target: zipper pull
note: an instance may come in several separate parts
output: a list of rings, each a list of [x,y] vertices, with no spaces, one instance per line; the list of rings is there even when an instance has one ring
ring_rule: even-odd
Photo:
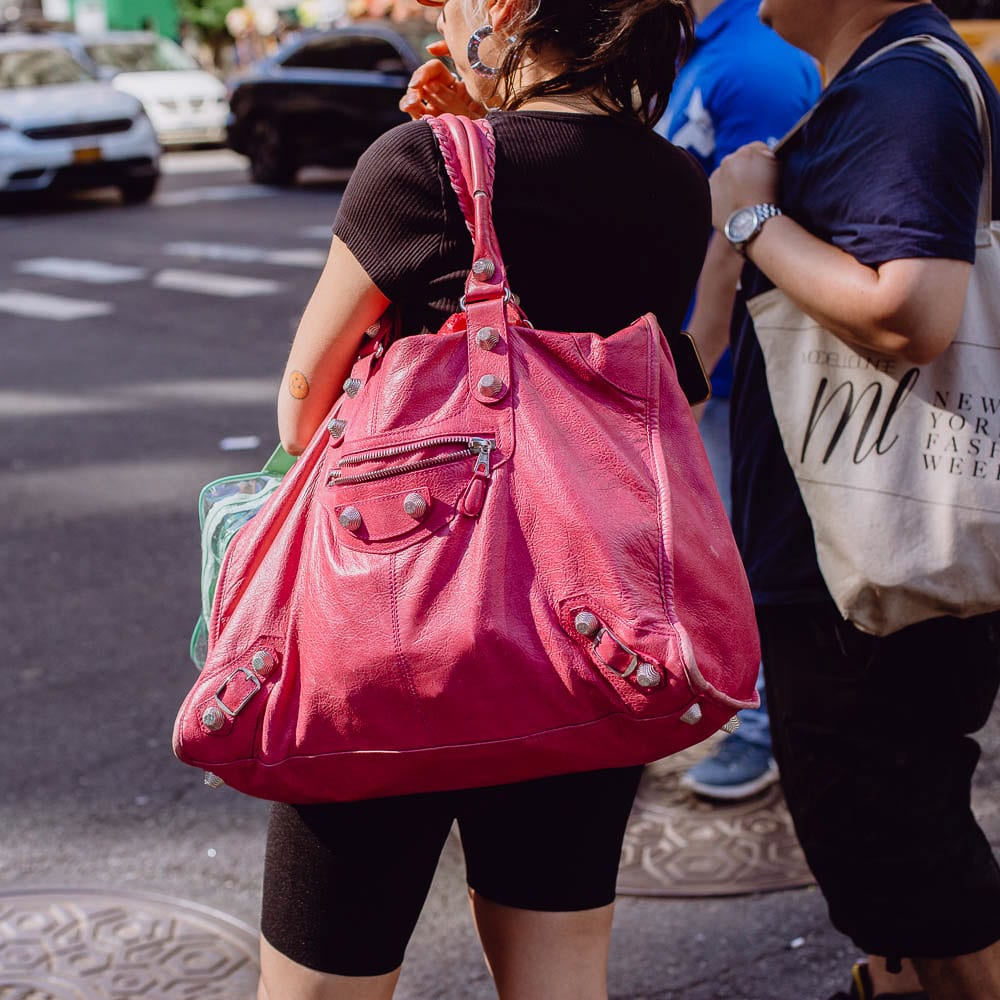
[[[491,474],[490,461],[490,454],[494,446],[494,442],[487,439],[473,438],[470,442],[469,447],[477,456],[474,468],[474,475],[489,479]]]
[[[470,449],[477,455],[473,473],[473,477],[460,500],[459,509],[462,514],[471,517],[476,517],[480,514],[483,507],[488,486],[491,476],[490,455],[495,443],[486,439],[472,439],[469,444]]]

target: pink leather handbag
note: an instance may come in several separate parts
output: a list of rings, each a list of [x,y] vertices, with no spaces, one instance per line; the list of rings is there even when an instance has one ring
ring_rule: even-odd
[[[384,322],[359,358],[330,417],[270,500],[235,537],[222,566],[211,619],[207,663],[177,716],[173,742],[177,756],[251,795],[301,804],[500,784],[561,773],[650,762],[707,738],[741,708],[754,706],[759,653],[754,615],[742,565],[694,422],[657,321],[649,314],[612,336],[534,330],[513,308],[491,215],[493,136],[488,124],[445,115],[431,122],[475,242],[463,308],[438,334],[402,337],[384,352],[389,323]]]

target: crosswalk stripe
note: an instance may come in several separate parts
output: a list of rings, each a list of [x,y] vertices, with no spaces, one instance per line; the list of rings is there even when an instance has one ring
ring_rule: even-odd
[[[236,298],[270,294],[280,291],[283,287],[281,283],[271,280],[211,272],[176,269],[166,269],[158,273],[153,280],[154,285],[159,288],[193,292],[232,298]]]
[[[0,419],[15,417],[40,417],[175,409],[196,405],[212,408],[273,404],[277,391],[276,378],[191,378],[193,379],[159,382],[138,382],[125,385],[104,385],[82,392],[0,389]]]
[[[154,204],[169,207],[184,206],[207,201],[226,201],[272,197],[280,193],[278,190],[260,187],[252,187],[248,185],[219,185],[160,193],[155,197]]]
[[[115,307],[110,303],[43,294],[16,289],[0,292],[0,311],[26,317],[62,321],[72,320],[111,314]]]
[[[254,262],[262,259],[262,252],[258,247],[247,245],[229,244],[205,242],[185,241],[168,243],[164,247],[164,252],[169,255],[230,262]]]
[[[332,224],[314,225],[304,227],[299,230],[299,235],[308,238],[320,239],[329,242],[332,237]]]
[[[162,155],[160,162],[161,172],[166,175],[182,175],[203,173],[245,171],[247,167],[246,158],[230,150],[216,150],[169,152]]]
[[[16,263],[14,269],[19,273],[45,277],[49,277],[94,284],[116,284],[120,282],[136,281],[145,277],[146,272],[144,268],[116,265],[98,260],[76,259],[57,257],[47,257],[23,260]]]
[[[326,263],[327,255],[326,251],[310,248],[273,251],[267,253],[265,260],[269,263],[277,265],[312,268],[321,267]]]
[[[169,255],[186,257],[196,259],[246,263],[266,263],[284,266],[315,268],[322,267],[326,260],[326,253],[316,248],[300,248],[285,250],[270,250],[248,245],[189,241],[167,243],[164,247],[164,252]]]

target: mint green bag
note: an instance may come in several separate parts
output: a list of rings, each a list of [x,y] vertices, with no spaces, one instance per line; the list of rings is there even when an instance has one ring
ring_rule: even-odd
[[[251,520],[277,487],[296,460],[279,445],[259,472],[229,476],[212,481],[202,489],[199,498],[199,519],[201,535],[201,612],[190,640],[190,656],[199,671],[203,666],[207,655],[208,627],[216,586],[223,557],[232,539],[240,528]]]

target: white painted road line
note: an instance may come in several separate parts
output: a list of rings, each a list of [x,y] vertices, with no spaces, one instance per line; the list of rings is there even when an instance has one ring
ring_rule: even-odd
[[[323,267],[327,259],[327,251],[308,248],[306,249],[294,249],[267,252],[265,259],[267,263],[283,266],[288,266],[312,268]]]
[[[247,169],[248,161],[246,157],[226,149],[200,151],[168,152],[161,156],[160,165],[163,174],[186,174],[243,171]]]
[[[13,269],[18,273],[76,281],[93,284],[113,284],[140,280],[147,275],[144,268],[117,265],[97,260],[75,259],[56,257],[23,260],[16,263]]]
[[[175,269],[166,269],[158,273],[154,278],[153,283],[155,287],[232,298],[237,298],[273,294],[281,290],[283,286],[275,281],[221,273]]]
[[[173,207],[195,204],[206,201],[225,201],[273,197],[282,192],[274,189],[245,185],[226,185],[197,188],[158,194],[153,201],[155,205]]]
[[[314,248],[303,248],[284,250],[269,250],[249,245],[216,243],[189,241],[167,243],[163,248],[164,252],[169,255],[201,260],[213,260],[244,263],[265,263],[283,266],[304,267],[313,269],[320,268],[325,264],[327,255],[324,251]]]
[[[299,235],[308,238],[320,239],[329,242],[332,238],[332,232],[333,228],[332,223],[325,225],[317,225],[304,227],[299,230]]]
[[[277,378],[195,378],[178,381],[101,385],[88,392],[76,393],[47,392],[40,390],[0,390],[0,418],[61,416],[124,412],[152,412],[165,409],[174,410],[192,405],[200,405],[208,408],[259,405],[273,406],[278,392]]]
[[[263,259],[263,251],[255,246],[204,242],[185,241],[168,243],[162,248],[167,255],[185,257],[203,260],[216,260],[230,262],[255,262]]]
[[[26,317],[60,321],[72,320],[111,314],[114,310],[112,303],[77,299],[60,296],[47,295],[18,289],[10,289],[0,293],[0,311]]]

